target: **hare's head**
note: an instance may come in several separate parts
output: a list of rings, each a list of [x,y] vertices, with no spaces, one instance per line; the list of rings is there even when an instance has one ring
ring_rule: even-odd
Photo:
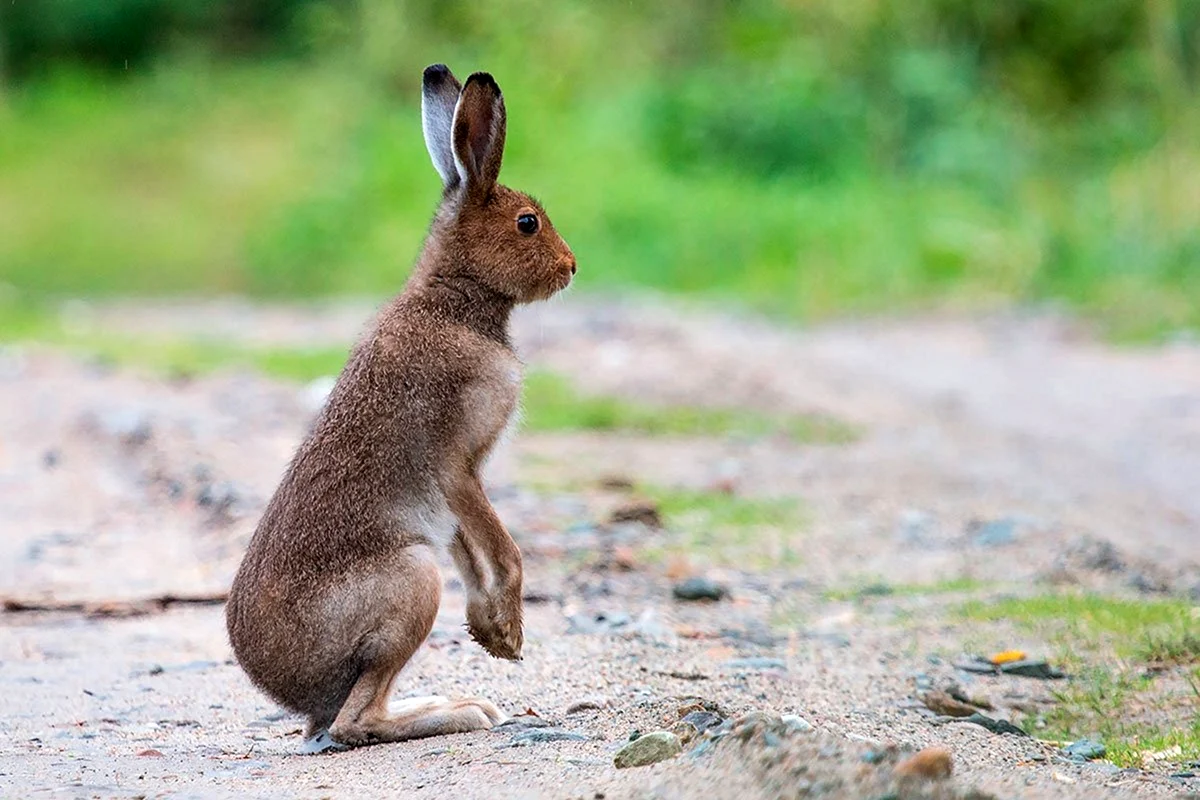
[[[435,168],[444,182],[443,202],[435,224],[435,235],[446,256],[443,268],[458,271],[515,301],[526,302],[543,299],[567,287],[576,270],[575,257],[566,242],[559,236],[541,205],[532,197],[497,183],[506,135],[506,111],[501,91],[489,73],[474,73],[461,86],[446,66],[438,64],[423,71],[422,118],[425,141]]]

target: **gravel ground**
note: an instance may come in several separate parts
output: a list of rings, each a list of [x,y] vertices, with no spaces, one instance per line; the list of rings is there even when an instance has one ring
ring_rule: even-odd
[[[514,715],[531,708],[544,721],[587,738],[526,744],[514,728],[313,757],[297,756],[299,724],[256,693],[231,660],[219,605],[184,605],[130,618],[98,617],[89,604],[175,595],[202,598],[225,590],[261,508],[313,412],[319,390],[235,371],[173,381],[34,348],[0,350],[0,595],[25,602],[81,602],[84,610],[0,615],[0,796],[131,796],[446,797],[580,797],[967,797],[971,786],[998,797],[1152,797],[1200,790],[1200,781],[1168,778],[1169,770],[1119,770],[1103,762],[1068,764],[1053,746],[963,723],[937,724],[914,698],[920,688],[957,682],[996,701],[1002,718],[1019,704],[1049,703],[1051,687],[1038,679],[964,674],[945,654],[1018,647],[1049,654],[1051,645],[1012,625],[971,626],[952,612],[964,597],[951,592],[899,592],[867,602],[833,599],[869,584],[912,585],[967,579],[1002,582],[1008,591],[1069,582],[1111,592],[1200,593],[1200,348],[1187,344],[1141,351],[1108,349],[1060,318],[1025,315],[854,323],[799,332],[651,300],[576,298],[523,312],[516,336],[526,361],[568,375],[583,389],[646,401],[828,414],[859,427],[863,437],[850,444],[802,444],[776,439],[652,439],[630,435],[517,433],[490,465],[489,490],[527,557],[527,646],[520,665],[492,660],[462,634],[462,590],[448,569],[444,608],[433,635],[400,678],[397,696],[480,694]],[[155,337],[204,336],[263,346],[330,346],[350,341],[371,311],[363,304],[297,307],[217,302],[73,307],[78,325]],[[608,519],[632,499],[621,481],[802,499],[805,521],[794,530],[689,552],[679,532]],[[654,766],[616,771],[611,760],[633,731],[671,730],[697,702],[732,720],[753,711],[799,715],[812,729],[765,732],[744,721],[731,735]],[[933,746],[953,754],[954,778],[897,784],[893,764],[908,751]],[[733,599],[697,604],[672,599],[672,584],[692,574],[729,586]]]

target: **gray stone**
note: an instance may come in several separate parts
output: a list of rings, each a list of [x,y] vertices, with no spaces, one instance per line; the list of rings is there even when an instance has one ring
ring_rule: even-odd
[[[795,732],[806,732],[813,729],[813,725],[801,716],[794,714],[782,715],[781,720],[788,730]]]
[[[1107,749],[1101,742],[1085,738],[1076,741],[1064,748],[1064,753],[1074,760],[1085,761],[1102,758],[1106,755]]]
[[[703,577],[690,577],[676,584],[673,588],[673,594],[676,599],[687,601],[719,601],[729,596],[728,589],[723,585]]]
[[[1005,720],[999,719],[995,719],[979,713],[975,713],[968,717],[962,718],[955,718],[955,721],[967,722],[981,726],[993,733],[1000,734],[1012,734],[1024,737],[1029,737],[1028,733],[1019,727]]]
[[[1010,517],[984,521],[974,521],[967,528],[973,544],[984,547],[998,547],[1008,545],[1016,541],[1017,521]]]
[[[733,659],[725,663],[725,667],[734,670],[762,671],[771,670],[786,670],[788,665],[782,660],[777,658],[763,657],[747,657],[741,658]]]
[[[675,757],[683,751],[679,737],[667,731],[657,731],[639,737],[622,747],[614,756],[613,763],[617,768],[622,769],[649,765]]]
[[[999,670],[1005,674],[1048,680],[1062,679],[1066,676],[1062,671],[1043,660],[1031,660],[1028,659],[1001,664]]]
[[[682,719],[682,721],[691,725],[698,733],[702,733],[710,728],[720,725],[724,719],[718,714],[708,711],[694,711],[685,715]]]
[[[585,735],[552,727],[534,728],[516,733],[510,740],[510,746],[519,747],[558,741],[586,741],[590,738]]]

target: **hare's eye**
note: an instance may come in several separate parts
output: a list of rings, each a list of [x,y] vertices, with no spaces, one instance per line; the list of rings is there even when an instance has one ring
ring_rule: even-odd
[[[531,235],[537,232],[539,228],[539,222],[536,215],[528,213],[522,213],[517,218],[517,228],[522,234]]]

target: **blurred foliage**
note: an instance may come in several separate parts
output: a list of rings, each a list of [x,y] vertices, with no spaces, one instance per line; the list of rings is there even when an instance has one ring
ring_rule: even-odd
[[[442,60],[462,75],[482,67],[498,75],[512,115],[504,180],[540,195],[579,256],[583,286],[644,286],[739,299],[763,310],[805,318],[902,306],[1066,299],[1102,316],[1119,334],[1148,335],[1200,323],[1200,0],[1009,1],[711,0],[613,6],[577,0],[466,2],[271,0],[17,0],[0,6],[0,56],[8,77],[0,112],[0,279],[28,298],[86,292],[246,291],[271,294],[392,291],[402,283],[437,197],[437,180],[424,154],[417,111],[420,69]]]

